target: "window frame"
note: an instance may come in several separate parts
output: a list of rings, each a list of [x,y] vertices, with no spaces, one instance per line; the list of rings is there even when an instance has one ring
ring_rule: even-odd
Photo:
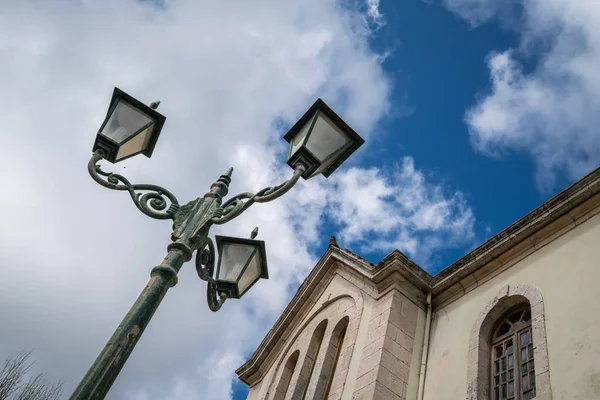
[[[534,285],[519,283],[501,286],[494,296],[490,296],[488,303],[483,307],[473,322],[469,339],[467,358],[467,377],[466,400],[489,400],[490,394],[489,386],[490,382],[490,360],[489,353],[492,330],[499,318],[506,311],[519,304],[529,304],[531,311],[532,329],[533,333],[535,365],[536,400],[545,400],[552,399],[552,388],[550,374],[547,338],[546,334],[545,309],[543,295],[540,289]]]
[[[536,395],[535,372],[533,349],[533,334],[531,310],[528,302],[512,307],[497,320],[490,339],[489,352],[489,395],[491,400],[524,400],[526,394],[532,395],[526,399],[535,399]],[[511,325],[507,333],[497,335],[507,321]],[[523,389],[524,385],[524,379],[531,379],[530,375],[534,376],[527,389]],[[512,396],[509,396],[508,387],[509,382],[513,382],[514,391]],[[512,339],[512,353],[507,353],[506,343]],[[528,342],[523,346],[522,337],[523,333],[528,333],[529,337]],[[507,397],[502,397],[502,384],[507,384]],[[502,345],[503,352],[500,356],[496,356],[496,349],[498,345]],[[511,317],[520,312],[520,318],[515,322],[511,322]],[[508,357],[513,354],[513,363],[510,369]],[[527,359],[523,363],[522,351],[525,350]],[[506,369],[503,368],[502,360],[506,358]],[[509,371],[514,370],[511,381]],[[500,362],[497,370],[495,366],[496,361]],[[498,385],[495,385],[495,377],[498,377]],[[502,380],[502,374],[506,374],[505,381]],[[523,320],[528,311],[528,320]],[[527,368],[523,374],[523,364]],[[498,387],[498,395],[494,392]]]

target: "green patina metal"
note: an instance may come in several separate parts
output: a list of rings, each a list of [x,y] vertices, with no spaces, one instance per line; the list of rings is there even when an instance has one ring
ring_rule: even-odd
[[[120,144],[99,133],[94,144],[94,152],[88,164],[88,170],[92,178],[101,185],[109,189],[128,192],[136,207],[146,215],[156,219],[171,219],[173,223],[171,241],[167,248],[167,255],[161,264],[152,269],[150,280],[72,395],[71,400],[104,399],[168,290],[177,283],[178,273],[185,262],[190,261],[196,252],[195,263],[198,277],[207,282],[207,304],[212,311],[217,312],[229,296],[238,297],[242,294],[229,290],[214,279],[215,251],[213,243],[209,236],[209,230],[213,224],[219,225],[231,221],[255,203],[269,202],[283,195],[293,187],[302,175],[305,180],[317,174],[321,161],[305,146],[320,111],[348,136],[351,142],[331,155],[335,160],[321,172],[326,178],[365,141],[354,131],[319,98],[309,110],[290,130],[283,138],[290,143],[290,152],[287,162],[294,170],[292,177],[281,185],[265,188],[256,193],[244,192],[223,202],[223,198],[227,195],[233,169],[229,170],[212,184],[208,193],[182,206],[171,192],[159,186],[146,184],[133,184],[122,175],[104,172],[97,163],[103,159],[115,163]],[[140,152],[150,158],[166,118],[154,110],[158,107],[158,102],[152,103],[149,107],[116,88],[103,127],[106,124],[118,101],[123,100],[155,121],[155,131],[148,145]],[[313,122],[301,148],[292,156],[291,147],[295,136],[312,117]],[[132,137],[146,127],[140,127]],[[268,277],[264,270],[263,278]]]
[[[238,216],[253,204],[271,201],[279,197],[291,189],[306,169],[302,164],[296,165],[291,179],[278,186],[265,188],[255,194],[246,192],[235,196],[222,205],[222,200],[227,195],[233,169],[229,170],[212,184],[209,192],[181,207],[175,196],[167,190],[155,185],[146,185],[132,184],[122,175],[104,172],[97,163],[104,158],[102,151],[98,150],[92,156],[88,165],[88,170],[93,179],[103,186],[114,190],[127,191],[138,209],[154,219],[173,219],[172,243],[167,246],[168,253],[162,263],[152,269],[150,280],[79,385],[69,399],[73,400],[104,399],[168,290],[177,283],[177,275],[184,263],[192,259],[196,251],[196,267],[199,277],[207,282],[207,300],[209,308],[213,311],[218,311],[228,297],[226,293],[218,293],[217,285],[213,277],[214,267],[214,246],[209,236],[210,227],[214,224],[223,224]]]

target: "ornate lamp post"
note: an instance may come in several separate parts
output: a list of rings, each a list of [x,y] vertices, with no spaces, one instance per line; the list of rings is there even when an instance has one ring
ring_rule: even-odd
[[[104,172],[97,163],[103,159],[115,163],[138,154],[151,156],[166,118],[156,111],[159,101],[147,106],[115,87],[108,114],[97,135],[88,169],[92,178],[101,185],[114,190],[127,191],[138,209],[152,218],[173,220],[172,242],[167,246],[168,252],[162,263],[152,269],[150,280],[72,395],[70,399],[103,399],[106,395],[169,288],[177,283],[177,275],[184,262],[191,260],[194,254],[198,276],[207,283],[207,302],[211,311],[218,311],[228,298],[236,299],[241,297],[261,278],[268,279],[265,245],[263,241],[255,240],[257,229],[253,231],[250,239],[216,236],[219,259],[216,274],[214,273],[215,253],[213,242],[208,235],[212,224],[223,224],[238,216],[254,203],[264,203],[276,199],[291,189],[301,176],[308,179],[322,173],[327,177],[365,141],[355,132],[319,98],[283,138],[290,143],[287,163],[294,169],[292,177],[278,186],[265,188],[254,194],[246,192],[233,197],[223,203],[223,198],[227,195],[233,169],[230,169],[212,184],[208,193],[182,206],[171,192],[156,185],[131,183],[122,175]]]

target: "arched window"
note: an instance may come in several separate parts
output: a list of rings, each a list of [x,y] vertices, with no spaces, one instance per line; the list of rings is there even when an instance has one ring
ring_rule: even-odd
[[[297,380],[290,387],[291,395],[287,397],[290,399],[304,399],[307,391],[309,382],[316,362],[321,345],[327,326],[327,320],[322,320],[314,330],[303,358],[300,363]]]
[[[316,383],[311,400],[326,400],[329,396],[332,387],[333,379],[337,372],[340,355],[343,348],[343,344],[347,328],[349,321],[349,317],[345,317],[337,323],[332,332],[328,342],[325,348],[325,353],[323,358],[323,362],[321,366],[321,370],[316,379]]]
[[[283,400],[289,388],[290,382],[296,366],[299,356],[299,352],[297,349],[288,359],[281,374],[279,382],[276,388],[276,391],[273,400]]]
[[[534,286],[526,284],[504,285],[481,311],[474,323],[470,334],[467,369],[467,400],[513,399],[517,400],[537,398],[552,398],[543,296],[540,290]],[[532,343],[532,332],[535,332],[535,343]]]
[[[527,400],[535,398],[535,378],[532,336],[531,311],[528,303],[514,307],[502,316],[492,331],[491,344],[491,400]]]

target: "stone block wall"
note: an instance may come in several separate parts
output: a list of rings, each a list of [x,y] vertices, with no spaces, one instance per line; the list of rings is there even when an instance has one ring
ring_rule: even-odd
[[[413,349],[418,330],[417,323],[420,308],[405,293],[417,289],[400,286],[395,277],[387,280],[380,287],[368,278],[357,274],[349,268],[339,268],[332,279],[312,302],[312,307],[284,341],[278,343],[279,347],[276,358],[260,384],[250,390],[250,398],[258,400],[415,400],[413,393],[409,399],[407,391],[411,374],[411,363],[414,367]],[[296,351],[298,355],[296,365],[288,361]],[[407,281],[401,285],[410,285]]]
[[[379,299],[371,315],[369,323],[366,347],[363,349],[353,399],[358,400],[373,400],[377,399],[402,400],[406,398],[413,348],[415,337],[418,311],[417,306],[396,290],[392,290],[383,297]]]

